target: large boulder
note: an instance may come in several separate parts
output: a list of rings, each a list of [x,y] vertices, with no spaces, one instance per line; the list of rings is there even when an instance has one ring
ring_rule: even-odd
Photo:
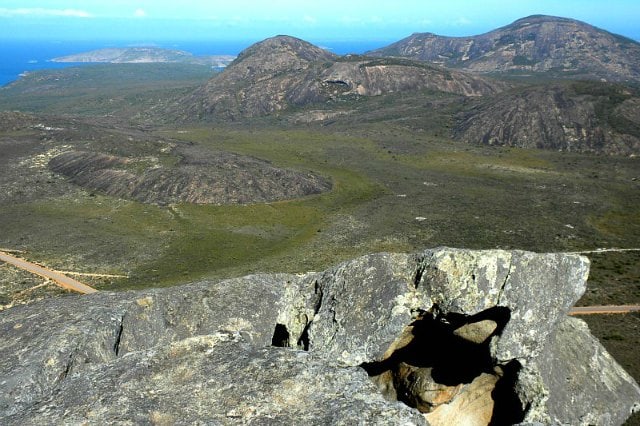
[[[0,424],[102,424],[125,423],[178,424],[208,423],[393,424],[509,424],[518,423],[619,424],[640,406],[640,388],[591,336],[583,322],[565,316],[584,290],[589,264],[587,258],[568,254],[539,254],[517,251],[477,251],[442,248],[415,254],[375,254],[349,261],[324,272],[295,275],[257,275],[218,282],[204,282],[177,287],[122,293],[107,293],[51,299],[0,312],[0,329],[4,340],[0,350]]]

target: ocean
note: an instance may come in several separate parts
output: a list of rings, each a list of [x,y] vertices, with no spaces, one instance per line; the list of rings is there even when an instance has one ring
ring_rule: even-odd
[[[50,62],[52,58],[108,47],[151,46],[188,51],[195,55],[235,55],[256,41],[203,41],[148,43],[141,43],[121,41],[114,42],[102,41],[72,41],[60,42],[48,41],[4,40],[0,46],[0,87],[18,79],[22,73],[43,69],[56,69],[87,64]],[[337,54],[360,53],[387,45],[391,42],[352,41],[310,41]]]

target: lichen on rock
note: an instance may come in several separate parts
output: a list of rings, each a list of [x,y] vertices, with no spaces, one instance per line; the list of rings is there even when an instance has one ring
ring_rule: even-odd
[[[125,293],[99,293],[89,296],[51,299],[0,311],[0,327],[5,342],[0,349],[0,422],[8,425],[66,423],[103,424],[164,422],[177,424],[210,423],[354,424],[507,424],[522,423],[619,425],[640,404],[640,388],[599,345],[582,322],[565,316],[584,290],[589,263],[585,257],[568,254],[539,254],[517,251],[478,251],[441,248],[414,254],[383,253],[357,258],[320,273],[257,275],[217,282],[203,282],[176,287]]]

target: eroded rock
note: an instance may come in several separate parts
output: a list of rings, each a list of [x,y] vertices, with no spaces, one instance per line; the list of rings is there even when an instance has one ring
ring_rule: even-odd
[[[476,426],[486,425],[491,422],[495,406],[495,402],[492,397],[492,393],[495,388],[498,376],[486,373],[483,373],[470,383],[461,387],[458,391],[456,397],[439,405],[436,409],[425,416],[431,425],[452,425],[456,424],[463,425]]]
[[[155,204],[189,203],[202,204],[243,204],[292,199],[323,192],[331,189],[331,183],[323,177],[293,170],[278,168],[263,160],[221,151],[211,152],[193,147],[180,147],[173,150],[181,158],[176,165],[168,166],[138,164],[140,159],[89,152],[75,151],[65,152],[52,158],[48,165],[51,170],[67,177],[72,183],[93,191],[99,191],[112,196]]]
[[[480,344],[484,343],[496,330],[498,326],[496,321],[488,319],[466,324],[453,331],[454,335],[473,343]]]
[[[640,389],[592,337],[582,322],[566,318],[567,310],[583,292],[589,261],[576,255],[496,251],[472,251],[441,248],[417,254],[379,254],[362,257],[320,273],[297,275],[256,275],[216,283],[208,282],[147,291],[52,299],[0,312],[0,329],[5,343],[0,347],[0,422],[4,424],[80,423],[93,424],[138,423],[192,424],[199,422],[227,423],[392,424],[508,424],[521,422],[619,424],[640,404]]]
[[[628,375],[615,361],[601,344],[591,335],[585,322],[576,318],[567,317],[562,320],[552,338],[548,341],[546,350],[534,363],[533,368],[539,371],[549,395],[547,402],[547,409],[552,422],[562,424],[578,424],[617,425],[624,423],[633,410],[640,411],[640,401],[638,401],[638,386],[632,381],[627,380]],[[636,399],[635,403],[622,404],[619,410],[612,409],[610,405],[616,401],[632,401]],[[589,395],[599,395],[599,398],[593,398]]]
[[[601,82],[580,82],[580,83],[544,85],[503,93],[490,99],[484,99],[457,115],[453,131],[454,137],[470,143],[528,148],[615,155],[637,155],[640,150],[640,136],[637,131],[638,126],[636,117],[640,116],[640,93],[627,90],[624,86]]]

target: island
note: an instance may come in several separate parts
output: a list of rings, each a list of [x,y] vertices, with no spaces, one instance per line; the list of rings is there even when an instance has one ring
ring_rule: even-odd
[[[235,59],[235,56],[229,55],[195,55],[186,51],[169,49],[154,47],[127,47],[125,48],[106,48],[65,56],[53,58],[52,62],[69,63],[73,62],[76,63],[183,63],[203,65],[219,68],[224,68]]]

